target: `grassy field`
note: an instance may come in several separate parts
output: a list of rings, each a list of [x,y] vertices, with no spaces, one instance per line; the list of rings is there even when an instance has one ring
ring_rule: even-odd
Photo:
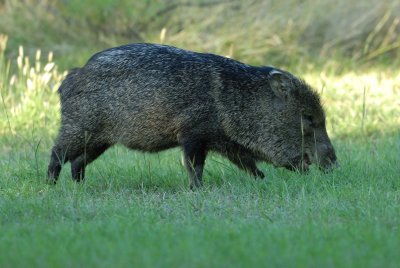
[[[399,154],[399,137],[378,139],[372,144],[363,142],[343,141],[335,143],[342,163],[342,169],[328,175],[322,175],[316,171],[306,176],[263,166],[268,176],[264,181],[256,181],[240,172],[218,157],[212,157],[207,163],[204,189],[195,192],[187,191],[186,175],[179,162],[178,151],[166,152],[156,156],[133,153],[119,147],[109,151],[90,167],[87,182],[79,186],[71,181],[67,165],[56,187],[46,185],[42,176],[47,160],[47,154],[40,152],[35,159],[32,151],[20,149],[1,157],[1,212],[0,265],[4,267],[46,266],[51,267],[63,266],[72,267],[76,265],[98,267],[123,266],[222,267],[265,266],[302,267],[397,267],[399,261],[400,235]]]
[[[90,1],[94,8],[89,9],[85,1],[21,1],[6,1],[0,1],[0,114],[0,267],[225,267],[398,267],[400,260],[400,119],[399,4],[395,1],[303,1],[302,7],[286,9],[297,1],[252,1],[245,10],[240,1],[227,4],[202,1],[203,5],[175,4],[180,1],[154,1],[155,5],[136,0],[132,11],[130,1],[121,0],[119,5],[112,5],[113,1]],[[86,182],[77,185],[71,180],[69,163],[64,167],[57,186],[45,184],[45,177],[51,145],[59,127],[59,101],[56,91],[65,74],[66,69],[83,64],[89,55],[104,47],[140,40],[167,43],[191,49],[228,55],[251,64],[272,64],[283,67],[304,78],[320,92],[327,114],[328,130],[342,167],[326,175],[315,169],[304,175],[260,164],[266,176],[265,180],[255,180],[216,154],[207,159],[203,189],[189,192],[187,175],[182,165],[179,148],[152,155],[134,152],[118,146],[108,151],[87,168]],[[262,15],[262,10],[275,10],[266,20]],[[239,26],[233,18],[241,12],[243,20]],[[341,22],[331,23],[339,13],[342,17]],[[371,11],[365,16],[360,15],[367,9]],[[108,19],[114,22],[113,27],[107,24]],[[83,11],[80,17],[76,15],[77,10]],[[255,20],[246,19],[250,13]],[[165,34],[160,37],[162,27]]]

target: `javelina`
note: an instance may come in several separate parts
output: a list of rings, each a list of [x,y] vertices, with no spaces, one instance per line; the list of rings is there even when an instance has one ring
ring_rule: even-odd
[[[49,179],[55,183],[64,162],[71,161],[72,178],[77,181],[84,179],[85,166],[96,159],[107,149],[118,142],[129,148],[150,152],[156,152],[178,146],[182,147],[191,188],[202,185],[202,174],[207,152],[213,151],[225,156],[240,168],[258,177],[265,176],[256,166],[256,161],[265,161],[288,169],[307,170],[311,163],[317,163],[320,168],[327,170],[336,164],[336,157],[325,127],[325,115],[318,96],[306,83],[287,72],[271,67],[254,67],[217,55],[192,52],[165,45],[145,44],[132,44],[105,50],[92,56],[84,67],[71,70],[60,87],[62,121],[60,132],[52,150],[48,173]]]

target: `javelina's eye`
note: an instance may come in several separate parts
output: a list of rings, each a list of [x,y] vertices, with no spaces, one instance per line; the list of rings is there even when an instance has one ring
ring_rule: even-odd
[[[313,120],[312,116],[308,115],[303,115],[303,118],[308,121],[310,122],[314,121]]]
[[[313,119],[313,117],[309,115],[303,115],[303,119],[307,122],[307,125],[313,128],[315,127]]]

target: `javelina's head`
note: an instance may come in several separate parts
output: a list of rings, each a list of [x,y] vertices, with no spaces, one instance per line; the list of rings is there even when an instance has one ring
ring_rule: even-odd
[[[328,171],[338,165],[334,149],[328,136],[326,129],[326,125],[325,114],[318,94],[308,85],[303,81],[283,71],[274,70],[270,74],[268,79],[270,88],[273,93],[272,101],[273,113],[274,115],[270,123],[273,128],[272,139],[269,148],[269,154],[272,161],[276,166],[282,166],[292,170],[307,171],[310,164],[317,164],[321,170]]]

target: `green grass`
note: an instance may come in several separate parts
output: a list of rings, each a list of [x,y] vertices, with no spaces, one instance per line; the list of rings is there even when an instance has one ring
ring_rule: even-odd
[[[400,140],[399,5],[398,1],[300,1],[229,1],[200,1],[207,4],[183,4],[175,6],[179,1],[45,1],[5,1],[0,4],[0,267],[245,267],[398,267],[400,259]],[[304,78],[320,92],[327,114],[327,127],[341,165],[340,169],[324,174],[315,169],[304,175],[262,164],[261,168],[266,175],[265,180],[255,180],[217,155],[207,158],[203,188],[193,192],[188,190],[187,174],[182,166],[179,148],[153,155],[134,152],[118,146],[108,151],[87,168],[87,181],[78,185],[71,180],[69,164],[65,165],[56,186],[44,183],[51,145],[59,126],[59,101],[56,91],[68,68],[82,65],[92,53],[106,47],[137,41],[162,42],[190,49],[228,55],[251,64],[274,64]],[[160,30],[166,28],[166,37],[160,41]]]
[[[140,267],[169,266],[190,267],[229,266],[236,267],[265,265],[290,267],[396,267],[400,260],[398,252],[400,245],[400,194],[399,165],[400,136],[375,138],[372,142],[358,141],[335,141],[342,168],[327,175],[313,169],[307,176],[263,165],[267,179],[257,181],[233,167],[226,161],[214,155],[207,160],[205,176],[205,187],[195,192],[189,191],[185,173],[180,163],[180,153],[174,150],[154,155],[132,152],[120,147],[110,150],[88,168],[87,181],[80,185],[70,179],[69,166],[65,165],[58,184],[54,186],[45,184],[44,175],[48,157],[47,146],[39,146],[38,154],[28,146],[21,145],[0,157],[0,197],[1,230],[0,243],[0,267],[44,266],[51,267],[95,266],[100,267],[136,265]]]

